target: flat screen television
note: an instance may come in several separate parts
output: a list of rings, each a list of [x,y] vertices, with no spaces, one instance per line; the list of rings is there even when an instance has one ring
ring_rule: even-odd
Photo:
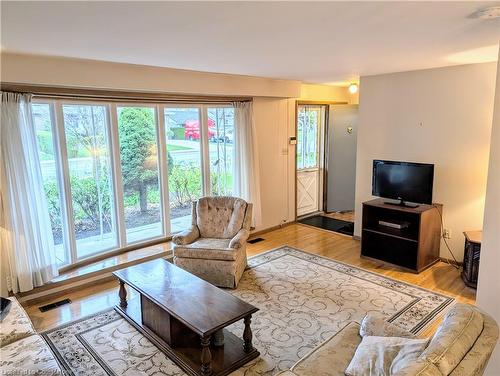
[[[374,160],[373,165],[372,188],[372,195],[389,199],[399,200],[396,204],[415,207],[419,205],[409,204],[410,203],[423,204],[432,204],[434,165],[428,164],[396,161]]]

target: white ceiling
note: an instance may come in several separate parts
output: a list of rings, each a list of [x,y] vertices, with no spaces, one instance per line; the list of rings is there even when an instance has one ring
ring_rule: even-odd
[[[479,8],[500,4],[492,2],[231,2],[1,2],[1,47],[6,51],[71,57],[216,72],[301,80],[306,82],[329,83],[354,79],[361,75],[366,75],[496,60],[500,35],[500,18],[493,20],[482,20],[469,17]]]

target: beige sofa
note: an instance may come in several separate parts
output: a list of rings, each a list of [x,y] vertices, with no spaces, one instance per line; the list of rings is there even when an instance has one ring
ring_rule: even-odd
[[[246,242],[250,234],[250,230],[252,214],[252,205],[239,198],[231,197],[205,197],[192,204],[192,225],[190,229],[174,236],[172,240],[173,244],[174,263],[178,266],[199,277],[219,287],[236,288],[247,264],[246,249]]]
[[[9,298],[12,302],[10,310],[8,314],[0,324],[0,373],[8,375],[61,375],[62,373],[56,360],[48,346],[41,336],[36,333],[28,316],[18,301],[14,298]]]
[[[488,315],[471,305],[457,304],[449,312],[417,362],[412,362],[393,376],[481,376],[498,339],[499,331],[497,323]],[[8,374],[62,375],[61,370],[50,349],[42,338],[35,331],[25,311],[14,298],[10,312],[0,325],[0,373]],[[320,345],[301,359],[289,370],[280,373],[281,376],[342,376],[362,339],[359,333],[360,327],[359,323],[351,322],[331,338]]]
[[[483,374],[484,370],[498,339],[499,331],[497,323],[488,315],[473,306],[464,304],[456,304],[449,312],[424,351],[416,362],[411,362],[394,376],[478,376]],[[359,323],[351,322],[330,339],[320,345],[297,362],[290,370],[281,372],[280,376],[343,376],[345,371],[362,339],[359,333],[360,327]]]

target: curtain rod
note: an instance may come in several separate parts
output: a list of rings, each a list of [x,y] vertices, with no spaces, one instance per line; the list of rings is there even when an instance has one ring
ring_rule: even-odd
[[[171,94],[152,92],[132,92],[115,90],[99,89],[89,89],[64,87],[33,85],[2,82],[0,85],[1,91],[9,91],[26,93],[30,93],[39,98],[82,99],[103,101],[124,102],[163,102],[170,103],[174,102],[189,103],[216,104],[227,104],[233,102],[241,102],[252,101],[251,97],[214,96],[206,95]]]

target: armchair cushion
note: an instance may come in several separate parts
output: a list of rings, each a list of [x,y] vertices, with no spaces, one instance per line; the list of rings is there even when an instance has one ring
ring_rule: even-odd
[[[213,260],[219,260],[234,261],[237,257],[237,253],[235,249],[229,248],[230,239],[202,238],[200,238],[190,244],[186,245],[175,245],[173,251],[175,257],[190,258]]]
[[[210,238],[229,239],[233,238],[242,227],[244,222],[247,207],[247,203],[243,199],[232,197],[204,197],[199,199],[196,205],[196,224],[200,232],[200,236],[204,238]]]
[[[173,236],[172,241],[174,244],[179,245],[186,245],[192,243],[197,239],[199,238],[200,234],[198,228],[194,225],[189,229],[182,232]]]
[[[241,229],[231,240],[229,244],[229,248],[233,248],[235,249],[240,248],[244,245],[248,238],[251,232],[245,229]]]

